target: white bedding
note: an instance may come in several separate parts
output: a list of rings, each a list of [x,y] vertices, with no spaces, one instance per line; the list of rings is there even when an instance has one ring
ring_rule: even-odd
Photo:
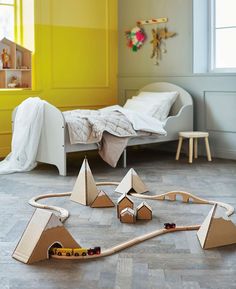
[[[123,151],[127,144],[129,137],[134,137],[143,134],[143,135],[153,133],[163,135],[167,134],[163,127],[163,123],[156,119],[121,107],[117,105],[98,110],[76,110],[63,112],[68,128],[70,140],[71,144],[86,143],[99,143],[100,150],[99,151],[100,156],[108,163],[112,166],[115,167]]]
[[[152,133],[164,135],[167,133],[163,128],[164,124],[158,120],[152,117],[147,116],[147,115],[135,112],[131,110],[125,109],[118,105],[116,105],[97,110],[76,110],[63,112],[68,127],[70,140],[71,144],[82,143],[96,143],[100,141],[105,131],[115,136],[120,137],[130,137],[137,136],[140,131],[148,133]]]

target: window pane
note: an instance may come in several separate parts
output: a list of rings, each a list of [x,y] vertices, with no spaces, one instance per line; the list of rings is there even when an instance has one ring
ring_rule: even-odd
[[[216,12],[216,27],[223,27],[232,26],[236,26],[236,0],[215,0]]]
[[[14,0],[0,0],[0,4],[14,4]]]
[[[215,42],[216,48],[215,46],[216,52],[216,68],[236,68],[236,40],[235,42],[236,36],[236,28],[227,28],[225,29],[216,29],[216,44]]]
[[[14,41],[14,7],[8,6],[1,6],[0,4],[0,39],[4,38],[2,37],[6,37],[9,39]]]

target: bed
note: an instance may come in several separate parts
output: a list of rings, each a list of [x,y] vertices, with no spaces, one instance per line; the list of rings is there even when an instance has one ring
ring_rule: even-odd
[[[98,149],[97,144],[70,144],[69,135],[64,116],[62,112],[54,106],[46,102],[44,112],[44,119],[36,161],[54,165],[59,169],[59,175],[66,176],[67,172],[66,164],[67,158],[67,154],[73,152],[96,150]],[[172,107],[169,115],[166,120],[164,128],[168,134],[164,136],[158,135],[136,137],[130,137],[127,146],[143,145],[178,140],[178,131],[189,131],[193,130],[193,103],[192,98],[189,93],[180,87],[170,83],[162,82],[156,82],[148,85],[140,89],[140,92],[144,91],[147,92],[159,92],[178,91],[179,95]],[[127,152],[125,148],[123,155],[123,166],[126,167],[127,163]],[[16,110],[13,113],[13,125],[14,123],[14,118]]]

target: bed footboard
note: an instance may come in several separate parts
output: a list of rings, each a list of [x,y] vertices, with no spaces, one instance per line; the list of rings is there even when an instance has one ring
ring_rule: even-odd
[[[58,169],[61,176],[66,176],[66,162],[65,139],[65,128],[66,124],[62,112],[54,106],[48,103],[45,103],[44,115],[44,119],[40,141],[36,161],[55,165]]]

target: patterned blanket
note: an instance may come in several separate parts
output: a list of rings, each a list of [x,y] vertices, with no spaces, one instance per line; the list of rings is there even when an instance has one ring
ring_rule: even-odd
[[[67,111],[63,113],[68,126],[70,139],[71,144],[82,143],[97,143],[101,141],[103,136],[103,133],[106,132],[118,137],[124,137],[137,136],[136,132],[133,128],[132,123],[128,120],[126,116],[121,113],[117,111],[107,112],[96,110],[75,110],[71,111]]]

